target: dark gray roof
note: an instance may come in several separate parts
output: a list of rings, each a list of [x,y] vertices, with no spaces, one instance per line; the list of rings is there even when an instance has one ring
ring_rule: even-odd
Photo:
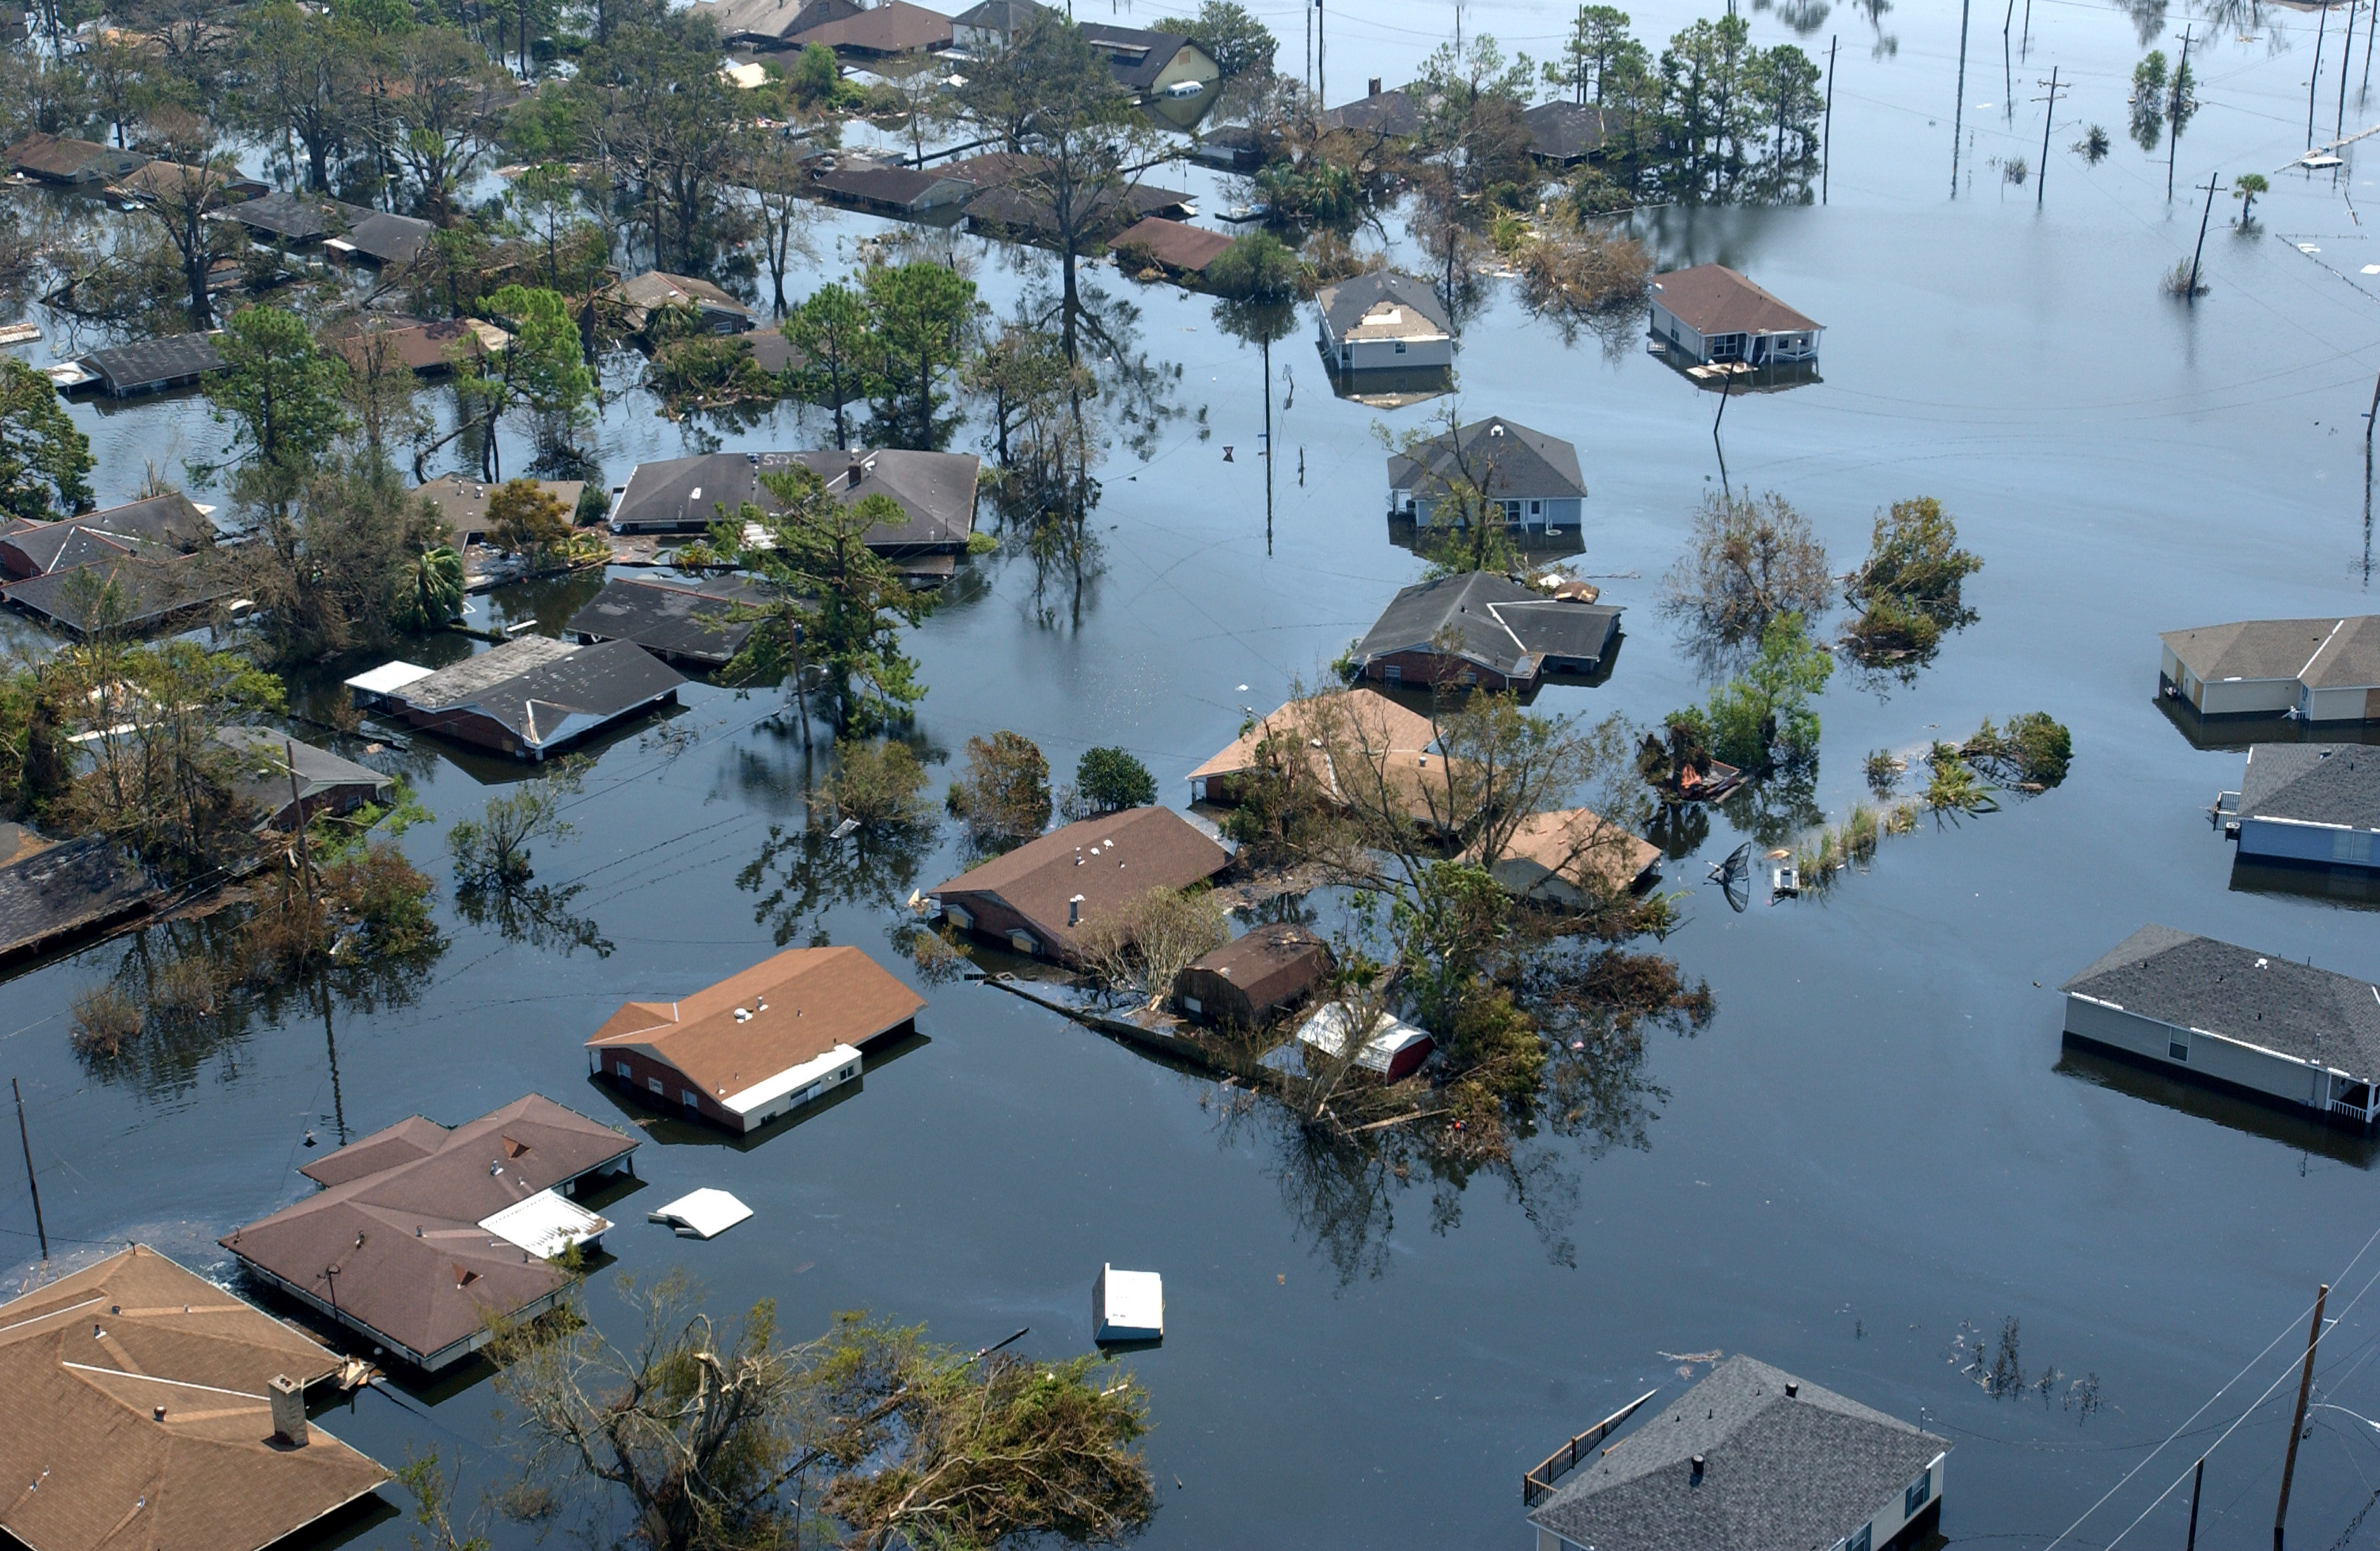
[[[1567,164],[1587,157],[1602,148],[1606,138],[1603,111],[1594,106],[1557,100],[1526,110],[1522,115],[1532,135],[1532,150],[1538,157]]]
[[[847,0],[699,0],[692,7],[693,14],[711,16],[719,37],[724,40],[747,37],[774,42],[782,41],[795,32],[857,15],[862,7]]]
[[[1392,453],[1387,462],[1389,483],[1395,489],[1415,489],[1417,475],[1426,474],[1430,481],[1476,480],[1488,499],[1579,498],[1587,494],[1573,444],[1501,418],[1491,417],[1419,444],[1417,459]]]
[[[311,242],[328,236],[337,236],[374,213],[370,210],[304,191],[285,190],[268,194],[227,208],[226,216],[247,228],[295,242]]]
[[[1052,14],[1033,0],[982,0],[978,4],[953,18],[954,27],[968,27],[1007,35],[1023,28],[1033,16]]]
[[[1451,319],[1430,283],[1393,271],[1382,270],[1357,276],[1320,290],[1316,298],[1334,334],[1342,335],[1361,321],[1373,308],[1384,302],[1413,309],[1436,326],[1440,333],[1451,333]]]
[[[152,551],[57,569],[8,585],[5,589],[6,600],[78,636],[93,626],[77,595],[85,585],[72,579],[86,575],[97,577],[101,586],[115,585],[124,608],[115,628],[134,632],[159,626],[230,594],[234,589],[198,555]]]
[[[383,212],[370,212],[358,218],[338,238],[360,256],[383,264],[410,262],[419,252],[436,228],[428,221]]]
[[[1106,24],[1084,23],[1078,28],[1084,39],[1108,56],[1116,81],[1136,93],[1152,90],[1157,78],[1184,47],[1196,47],[1187,36]]]
[[[2380,830],[2380,749],[2356,745],[2259,744],[2252,745],[2241,781],[2239,811],[2242,816],[2289,819],[2306,823]]]
[[[30,951],[43,943],[143,908],[157,891],[139,867],[126,859],[110,839],[94,836],[43,849],[0,868],[0,956]]]
[[[1509,677],[1533,677],[1542,664],[1589,673],[1600,661],[1618,626],[1619,608],[1556,599],[1492,573],[1474,572],[1447,576],[1402,589],[1355,648],[1359,663],[1393,651],[1430,650],[1439,633],[1451,625],[1461,636],[1460,655]]]
[[[2366,1078],[2380,1075],[2380,993],[2371,982],[2161,926],[2144,927],[2059,988],[2174,1026],[2199,1029]]]
[[[845,503],[880,492],[892,498],[909,517],[906,524],[871,528],[867,540],[878,551],[963,548],[973,527],[979,461],[975,455],[887,449],[856,452],[725,453],[638,464],[614,509],[612,523],[620,531],[700,530],[716,518],[722,503],[730,515],[747,502],[767,512],[778,510],[775,499],[760,482],[762,475],[798,464],[820,475]]]
[[[105,388],[114,393],[194,379],[225,366],[211,334],[194,333],[147,340],[94,351],[81,358],[83,366],[100,376]]]
[[[751,622],[731,622],[728,617],[735,600],[757,601],[762,594],[747,585],[686,586],[643,579],[613,579],[569,621],[568,631],[597,640],[625,639],[661,655],[715,667],[729,661],[752,632]]]
[[[1670,1406],[1575,1473],[1528,1516],[1533,1522],[1593,1551],[1677,1551],[1681,1547],[1739,1548],[1749,1551],[1827,1551],[1898,1497],[1949,1445],[1948,1440],[1741,1354],[1726,1360]],[[1700,1482],[1694,1481],[1692,1459],[1705,1460]]]
[[[562,651],[540,653],[526,670],[472,685],[455,678],[454,668],[403,687],[396,697],[416,712],[470,710],[506,728],[529,750],[551,750],[628,713],[670,697],[685,679],[633,641],[614,640],[590,646],[546,641]],[[482,664],[537,637],[524,637],[469,660]]]
[[[1329,111],[1322,116],[1325,128],[1345,128],[1409,138],[1420,132],[1426,104],[1423,99],[1402,89],[1377,92]]]
[[[852,200],[903,210],[913,208],[939,188],[946,188],[953,203],[963,199],[972,189],[964,180],[952,178],[941,173],[900,167],[860,164],[838,169],[817,179],[819,188],[831,194]]]
[[[346,786],[364,786],[378,794],[394,788],[394,778],[310,744],[262,728],[237,726],[218,728],[213,736],[241,759],[236,790],[270,822],[284,817],[294,803]],[[296,774],[296,792],[293,798],[291,773]]]
[[[808,355],[787,338],[781,327],[748,332],[741,336],[750,347],[755,363],[762,370],[776,374],[808,365]]]

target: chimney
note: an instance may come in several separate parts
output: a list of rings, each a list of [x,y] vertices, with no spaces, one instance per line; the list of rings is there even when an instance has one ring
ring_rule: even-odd
[[[1080,921],[1080,907],[1086,897],[1079,893],[1070,898],[1068,924],[1070,927],[1078,926]]]
[[[1703,1477],[1705,1470],[1705,1457],[1699,1453],[1691,1457],[1690,1465],[1691,1473],[1690,1480],[1691,1484],[1699,1484]]]
[[[285,1375],[276,1375],[267,1385],[274,1438],[291,1447],[304,1447],[308,1441],[308,1424],[303,1386]]]
[[[1381,94],[1382,87],[1382,78],[1369,78],[1367,96],[1376,97]]]
[[[1784,1386],[1784,1394],[1790,1399],[1798,1397],[1798,1381],[1788,1380]]]

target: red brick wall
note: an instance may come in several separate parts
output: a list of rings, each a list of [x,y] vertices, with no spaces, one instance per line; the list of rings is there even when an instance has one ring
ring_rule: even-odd
[[[697,1086],[673,1067],[625,1048],[607,1048],[595,1052],[602,1057],[601,1073],[612,1082],[631,1088],[648,1106],[678,1115],[699,1114],[702,1119],[740,1133],[743,1129],[742,1118],[717,1102],[717,1096],[698,1092],[699,1101],[690,1111],[683,1099],[683,1091]],[[665,1091],[654,1093],[649,1080],[659,1077]],[[625,1079],[619,1073],[619,1067],[625,1062],[630,1072]]]
[[[1389,682],[1386,669],[1392,664],[1401,670],[1401,682],[1410,684],[1454,683],[1465,669],[1476,673],[1476,686],[1500,692],[1511,687],[1511,682],[1502,674],[1459,659],[1417,650],[1378,655],[1366,668],[1366,677],[1378,682]]]

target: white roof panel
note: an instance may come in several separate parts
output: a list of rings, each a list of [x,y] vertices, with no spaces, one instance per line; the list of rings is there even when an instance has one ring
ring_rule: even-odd
[[[649,1221],[667,1224],[679,1235],[709,1239],[753,1216],[753,1211],[726,1191],[703,1187],[649,1213]]]
[[[346,679],[345,686],[368,694],[388,694],[430,676],[433,670],[406,661],[394,660],[380,667]]]
[[[479,1227],[541,1259],[559,1254],[572,1243],[593,1239],[612,1226],[608,1220],[584,1210],[550,1189],[541,1191],[481,1220]]]
[[[1103,1264],[1094,1298],[1095,1339],[1104,1341],[1155,1340],[1163,1336],[1163,1298],[1160,1274],[1152,1272],[1123,1271]]]
[[[1383,1012],[1373,1022],[1371,1034],[1356,1061],[1361,1068],[1379,1072],[1387,1072],[1395,1056],[1418,1041],[1429,1040],[1430,1035]],[[1333,1056],[1341,1054],[1353,1016],[1344,1002],[1329,1002],[1305,1021],[1297,1033],[1298,1040]]]

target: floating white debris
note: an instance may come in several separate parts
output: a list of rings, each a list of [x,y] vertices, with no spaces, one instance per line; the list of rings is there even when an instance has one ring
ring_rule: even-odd
[[[2361,273],[2368,275],[2373,274],[2380,274],[2380,264],[2368,264],[2362,267]]]
[[[649,1213],[648,1221],[669,1225],[676,1234],[708,1240],[751,1217],[753,1211],[726,1191],[704,1187]]]
[[[2296,246],[2301,252],[2311,255],[2320,253],[2321,249],[2318,246],[2309,243],[2301,243]]]
[[[2334,168],[2343,164],[2341,157],[2326,152],[2315,151],[2305,154],[2301,159],[2301,165],[2313,169],[2324,169]]]
[[[1162,1339],[1163,1331],[1163,1301],[1160,1274],[1150,1272],[1121,1271],[1105,1264],[1094,1288],[1093,1309],[1095,1342],[1122,1342]]]

